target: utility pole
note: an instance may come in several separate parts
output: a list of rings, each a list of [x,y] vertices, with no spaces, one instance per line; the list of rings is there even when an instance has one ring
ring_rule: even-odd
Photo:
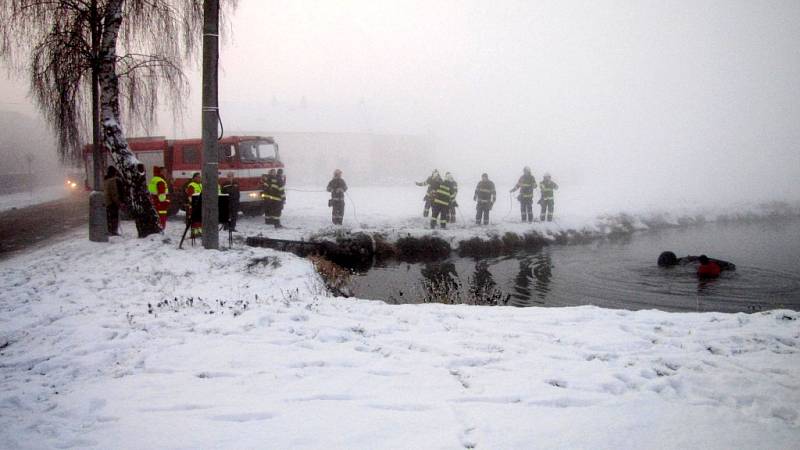
[[[92,172],[93,176],[92,189],[89,198],[90,202],[89,233],[90,241],[99,242],[108,242],[107,218],[106,214],[105,199],[103,192],[102,176],[103,170],[103,158],[100,149],[99,102],[99,82],[98,77],[99,69],[100,19],[97,7],[97,0],[92,0],[90,6],[91,43],[92,49],[91,77],[92,89],[91,95],[92,103],[92,140],[93,144],[92,157],[93,163]]]
[[[202,241],[205,249],[219,249],[218,222],[218,135],[218,81],[219,0],[204,0],[204,5],[202,87],[202,139],[203,143],[202,194]]]

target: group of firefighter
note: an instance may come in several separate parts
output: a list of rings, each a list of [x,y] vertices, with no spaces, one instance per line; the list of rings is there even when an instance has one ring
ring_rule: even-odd
[[[218,195],[228,197],[228,219],[227,223],[222,223],[224,230],[236,231],[236,226],[240,201],[239,184],[235,177],[233,172],[229,172],[217,185]],[[202,194],[203,187],[200,172],[195,172],[189,182],[184,185],[184,193],[187,201],[185,207],[188,224],[191,230],[191,236],[196,237],[202,235],[202,221],[198,214],[193,214],[193,198]],[[166,219],[166,211],[163,211],[165,215],[162,217],[162,209],[157,206],[153,187],[150,188],[151,197],[159,213],[159,216],[165,223]],[[164,210],[168,209],[169,203],[167,199],[166,207]],[[149,186],[153,186],[152,180]]]
[[[443,178],[437,169],[425,181],[417,182],[417,186],[427,186],[423,216],[430,217],[430,228],[446,228],[447,224],[456,222],[458,184],[448,171]],[[540,192],[540,221],[553,221],[554,191],[559,188],[547,172],[538,185],[529,167],[525,167],[522,174],[510,192],[520,191],[516,199],[520,202],[521,221],[530,223],[534,221],[533,207],[534,191],[538,186]],[[271,169],[261,180],[261,198],[264,205],[265,223],[281,229],[280,219],[286,200],[286,178],[282,169]],[[161,167],[153,167],[153,177],[149,180],[148,187],[152,203],[158,214],[161,228],[165,228],[170,205],[169,188]],[[474,191],[473,199],[476,203],[475,224],[488,226],[490,212],[497,198],[494,182],[489,179],[488,174],[483,173]],[[331,195],[327,205],[332,208],[332,223],[340,226],[344,218],[346,183],[342,177],[342,170],[336,169],[326,189]],[[197,214],[192,214],[192,197],[202,194],[202,184],[200,173],[194,173],[191,180],[182,187],[186,198],[187,223],[191,229],[191,237],[201,235],[201,223]],[[230,221],[222,226],[235,232],[239,206],[239,184],[231,171],[218,186],[219,194],[229,197]]]
[[[423,216],[428,217],[429,213],[431,218],[430,224],[431,228],[441,227],[446,228],[447,223],[455,222],[456,216],[458,185],[449,172],[442,178],[438,170],[434,170],[431,175],[424,181],[415,183],[419,186],[427,186],[427,192],[424,198],[425,204]],[[480,181],[476,186],[473,198],[476,203],[476,214],[475,223],[479,225],[489,225],[489,213],[496,201],[496,189],[493,181],[489,180],[488,174],[483,173]],[[510,192],[520,191],[516,199],[520,202],[521,217],[522,221],[530,223],[534,221],[533,206],[534,190],[538,187],[529,167],[524,167],[522,175]],[[552,221],[554,206],[554,191],[559,187],[546,172],[542,181],[538,185],[541,195],[538,203],[541,207],[540,216],[541,221]]]
[[[153,170],[153,176],[147,184],[151,202],[158,214],[161,230],[165,229],[170,208],[169,185],[163,176],[164,168],[156,166]],[[193,214],[193,198],[202,194],[203,187],[200,172],[194,172],[190,180],[182,187],[186,200],[185,208],[187,220],[187,224],[190,228],[192,237],[200,236],[202,232],[202,224],[198,214]],[[221,179],[218,185],[218,194],[228,196],[230,217],[228,222],[223,224],[224,228],[235,232],[239,206],[239,185],[233,173],[229,172],[226,177]]]
[[[261,183],[261,197],[264,202],[265,218],[265,223],[273,225],[277,228],[281,228],[280,219],[282,211],[286,201],[286,195],[285,191],[286,179],[282,169],[271,169],[268,173],[262,176]],[[331,193],[331,197],[328,202],[328,206],[332,208],[332,220],[333,224],[341,225],[343,221],[345,205],[344,197],[347,190],[347,184],[343,179],[341,170],[335,169],[333,177],[327,186],[327,191]]]

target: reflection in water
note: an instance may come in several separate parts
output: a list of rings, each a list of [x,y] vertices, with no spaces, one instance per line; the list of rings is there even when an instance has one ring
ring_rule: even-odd
[[[419,270],[423,278],[422,283],[422,301],[427,303],[434,302],[453,304],[461,304],[492,305],[507,304],[510,296],[504,293],[497,285],[488,269],[491,264],[487,261],[478,261],[475,266],[474,275],[463,280],[459,277],[455,264],[451,262],[427,263]]]
[[[440,263],[426,263],[421,269],[421,274],[424,278],[422,283],[424,291],[424,302],[458,303],[460,281],[454,264],[450,262],[442,262]]]
[[[507,304],[509,296],[504,294],[498,287],[489,269],[489,262],[485,260],[478,260],[475,265],[475,270],[473,275],[469,280],[469,292],[472,301],[469,303],[480,304],[490,304],[494,305],[503,304]]]
[[[548,293],[550,292],[550,284],[552,276],[552,260],[549,252],[542,251],[534,255],[525,257],[519,260],[519,269],[514,280],[514,298],[522,301],[523,304],[529,304],[533,303],[544,304]],[[533,290],[536,294],[536,297],[533,296]]]
[[[533,261],[533,273],[535,277],[535,289],[537,292],[538,296],[543,302],[550,291],[550,283],[552,276],[551,267],[552,269],[552,262],[550,253],[546,250],[544,250],[534,256]]]
[[[698,280],[697,293],[699,295],[712,295],[714,292],[713,288],[715,283],[718,279],[702,279],[702,278]]]
[[[470,293],[477,297],[482,297],[493,289],[497,285],[488,269],[489,265],[486,260],[480,260],[476,262],[475,269],[473,276],[470,280]]]
[[[523,303],[527,303],[531,298],[531,292],[530,287],[533,274],[531,267],[531,259],[526,257],[519,261],[519,270],[515,278],[514,287],[514,292],[513,297],[523,301]]]

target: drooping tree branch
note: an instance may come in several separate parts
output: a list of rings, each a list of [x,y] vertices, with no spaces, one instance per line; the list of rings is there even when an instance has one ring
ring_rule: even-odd
[[[79,154],[82,143],[87,141],[91,113],[90,96],[83,93],[91,90],[91,70],[99,68],[99,55],[92,48],[92,29],[98,27],[101,35],[106,25],[104,17],[107,8],[115,3],[108,0],[95,0],[99,14],[94,18],[89,0],[0,0],[0,56],[8,62],[13,72],[28,72],[32,97],[58,138],[61,158],[68,159]],[[185,64],[197,56],[202,20],[202,0],[124,0],[120,6],[123,18],[118,35],[120,62],[127,59],[140,61],[126,64],[118,70],[122,119],[133,130],[148,130],[156,121],[158,112],[165,103],[176,121],[180,118],[189,87],[182,70]],[[237,0],[224,1],[223,13],[236,7]],[[66,90],[64,96],[47,91]],[[78,72],[66,75],[67,67]],[[67,106],[61,102],[78,103]],[[72,83],[68,87],[59,83]]]
[[[33,99],[52,127],[59,141],[60,156],[65,159],[78,155],[92,116],[92,92],[95,77],[100,88],[100,112],[103,144],[123,176],[128,194],[129,208],[136,221],[140,237],[157,231],[157,216],[149,202],[143,176],[135,167],[138,162],[128,146],[122,124],[127,123],[129,129],[147,128],[155,122],[158,110],[164,100],[171,107],[174,115],[179,116],[189,88],[181,67],[196,56],[202,23],[202,0],[0,0],[0,56],[10,62],[12,69],[23,70],[16,62],[23,57],[29,58],[28,71]],[[227,0],[225,10],[236,8],[236,0]]]

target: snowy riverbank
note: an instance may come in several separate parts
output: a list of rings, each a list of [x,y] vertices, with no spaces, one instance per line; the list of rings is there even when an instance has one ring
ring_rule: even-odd
[[[580,187],[562,189],[556,196],[556,213],[554,222],[520,223],[519,204],[508,192],[509,186],[498,186],[498,200],[493,209],[490,226],[478,226],[474,224],[475,204],[472,200],[472,190],[461,190],[457,199],[460,206],[457,223],[448,225],[446,230],[436,229],[435,235],[447,241],[455,248],[459,242],[475,237],[490,238],[510,232],[520,235],[533,233],[552,241],[564,236],[574,237],[578,240],[662,228],[689,226],[703,222],[724,221],[766,221],[800,217],[800,201],[740,201],[724,205],[695,202],[676,198],[656,204],[622,198],[620,202]],[[406,236],[417,237],[431,235],[430,219],[422,217],[424,188],[412,186],[389,187],[377,186],[369,187],[355,186],[350,189],[346,202],[344,230],[383,235],[390,242]],[[261,235],[278,239],[308,240],[333,235],[343,229],[331,225],[331,209],[326,206],[330,194],[316,187],[290,187],[287,192],[288,199],[281,221],[285,228],[277,230],[264,224],[263,217],[240,217],[237,229],[247,236]],[[182,227],[182,216],[171,219],[178,227]],[[534,215],[538,219],[538,204],[534,203]]]
[[[794,448],[800,436],[800,356],[800,313],[782,310],[753,314],[692,314],[576,308],[530,308],[423,305],[390,306],[376,301],[328,298],[309,261],[267,249],[236,247],[232,250],[211,253],[198,247],[176,250],[180,227],[171,226],[165,244],[160,236],[134,240],[132,228],[106,245],[87,242],[84,230],[76,231],[73,239],[1,262],[0,327],[0,448],[472,448]]]

